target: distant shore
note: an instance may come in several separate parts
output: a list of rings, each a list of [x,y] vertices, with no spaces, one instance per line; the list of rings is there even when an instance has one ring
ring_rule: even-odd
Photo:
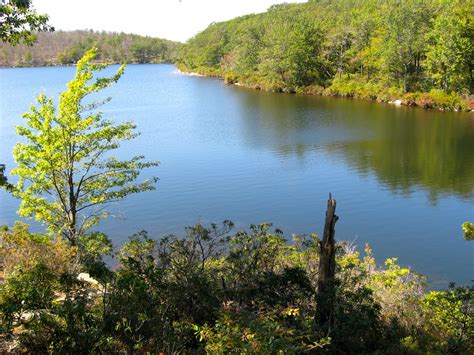
[[[36,64],[21,64],[10,66],[0,65],[0,69],[5,69],[26,68],[31,68],[54,67],[75,67],[77,63],[64,63],[66,64],[58,63],[40,63]],[[135,65],[144,64],[174,64],[171,62],[165,61],[161,62],[157,61],[137,62],[129,62],[125,63],[118,61],[107,61],[99,62],[99,61],[94,64],[101,64],[116,65],[127,64],[127,65],[131,64]]]

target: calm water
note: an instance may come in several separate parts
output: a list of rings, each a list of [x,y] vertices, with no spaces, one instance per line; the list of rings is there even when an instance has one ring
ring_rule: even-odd
[[[398,256],[400,263],[428,275],[432,287],[443,287],[450,281],[467,284],[474,276],[474,242],[463,241],[460,225],[467,220],[474,220],[474,114],[431,112],[339,99],[267,93],[227,86],[217,80],[176,75],[172,65],[131,65],[117,85],[106,92],[114,99],[103,108],[106,117],[117,120],[134,119],[142,133],[134,142],[123,146],[117,154],[124,158],[143,153],[150,160],[160,160],[161,166],[145,173],[161,178],[156,191],[133,196],[114,206],[114,212],[122,217],[104,222],[99,227],[119,244],[134,232],[145,229],[155,236],[170,233],[180,233],[185,226],[199,221],[205,223],[232,219],[240,229],[251,223],[272,222],[286,233],[322,233],[325,206],[328,193],[332,192],[338,203],[337,239],[353,241],[362,249],[365,243],[370,243],[380,263],[384,258]],[[12,168],[11,148],[17,140],[14,126],[23,122],[21,117],[41,89],[55,98],[73,76],[75,68],[0,69],[0,160]],[[0,224],[12,224],[16,219],[17,201],[0,191]]]

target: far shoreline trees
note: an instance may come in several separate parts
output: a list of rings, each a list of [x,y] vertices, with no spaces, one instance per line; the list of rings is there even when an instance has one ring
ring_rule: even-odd
[[[95,61],[113,63],[170,63],[175,61],[180,43],[159,38],[126,33],[86,30],[76,30],[74,31],[57,31],[49,33],[37,33],[37,43],[31,46],[21,45],[13,47],[7,44],[0,44],[0,66],[7,67],[23,67],[69,65],[75,64],[92,45],[99,49]]]

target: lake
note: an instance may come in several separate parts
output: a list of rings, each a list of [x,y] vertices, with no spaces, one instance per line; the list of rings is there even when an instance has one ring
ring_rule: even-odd
[[[362,251],[369,242],[379,263],[389,257],[398,257],[400,263],[426,275],[432,288],[444,287],[451,281],[464,285],[474,278],[474,243],[463,240],[461,224],[468,220],[474,221],[474,114],[428,111],[352,100],[261,92],[224,84],[220,80],[179,75],[172,65],[129,65],[121,80],[106,92],[113,100],[102,108],[105,117],[120,121],[133,119],[142,135],[118,149],[117,155],[123,158],[144,154],[148,160],[159,160],[161,165],[145,172],[141,177],[158,176],[160,180],[155,191],[132,196],[112,207],[117,218],[106,220],[98,227],[120,245],[130,234],[146,229],[155,237],[169,233],[182,234],[186,225],[232,220],[238,230],[252,223],[271,222],[289,237],[294,233],[322,233],[326,203],[329,191],[338,202],[337,213],[341,217],[336,226],[336,239],[354,242]],[[41,90],[56,98],[75,73],[74,67],[0,69],[0,162],[6,163],[8,172],[14,164],[10,152],[17,139],[14,126],[22,123],[21,113],[25,112]],[[18,202],[2,191],[0,195],[0,224],[14,224]],[[33,224],[33,230],[41,230],[40,226]]]

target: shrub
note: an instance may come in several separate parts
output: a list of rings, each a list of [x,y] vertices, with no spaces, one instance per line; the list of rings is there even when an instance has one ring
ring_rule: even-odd
[[[472,353],[474,350],[474,287],[461,287],[455,288],[453,284],[449,290],[444,292],[434,291],[429,293],[424,296],[424,308],[426,320],[426,330],[430,337],[429,346],[435,350],[440,350],[444,353]]]
[[[29,226],[23,223],[17,222],[13,228],[0,231],[0,258],[3,262],[3,271],[6,278],[18,268],[26,272],[35,267],[42,262],[46,267],[57,275],[77,270],[79,266],[77,257],[78,253],[77,247],[72,247],[67,243],[63,239],[42,234],[33,234],[29,232]]]
[[[253,225],[247,230],[231,233],[232,223],[227,221],[221,226],[189,226],[183,239],[170,235],[157,240],[151,239],[145,231],[131,237],[118,254],[118,264],[113,270],[103,260],[104,255],[113,256],[110,240],[103,234],[95,233],[79,238],[77,246],[69,249],[49,237],[29,234],[27,226],[19,224],[13,229],[2,232],[0,248],[7,261],[6,278],[0,291],[0,322],[3,351],[10,345],[14,351],[72,353],[196,352],[225,353],[294,353],[326,351],[336,353],[378,353],[472,352],[473,306],[473,289],[461,288],[424,295],[424,278],[397,264],[396,259],[388,259],[383,267],[377,266],[370,249],[366,246],[366,256],[362,258],[352,246],[342,243],[337,247],[336,264],[334,323],[330,325],[316,323],[319,239],[316,235],[295,237],[290,243],[279,230],[272,230],[270,224]],[[86,277],[78,278],[79,271],[89,271],[97,280]],[[52,257],[62,261],[59,266]]]

